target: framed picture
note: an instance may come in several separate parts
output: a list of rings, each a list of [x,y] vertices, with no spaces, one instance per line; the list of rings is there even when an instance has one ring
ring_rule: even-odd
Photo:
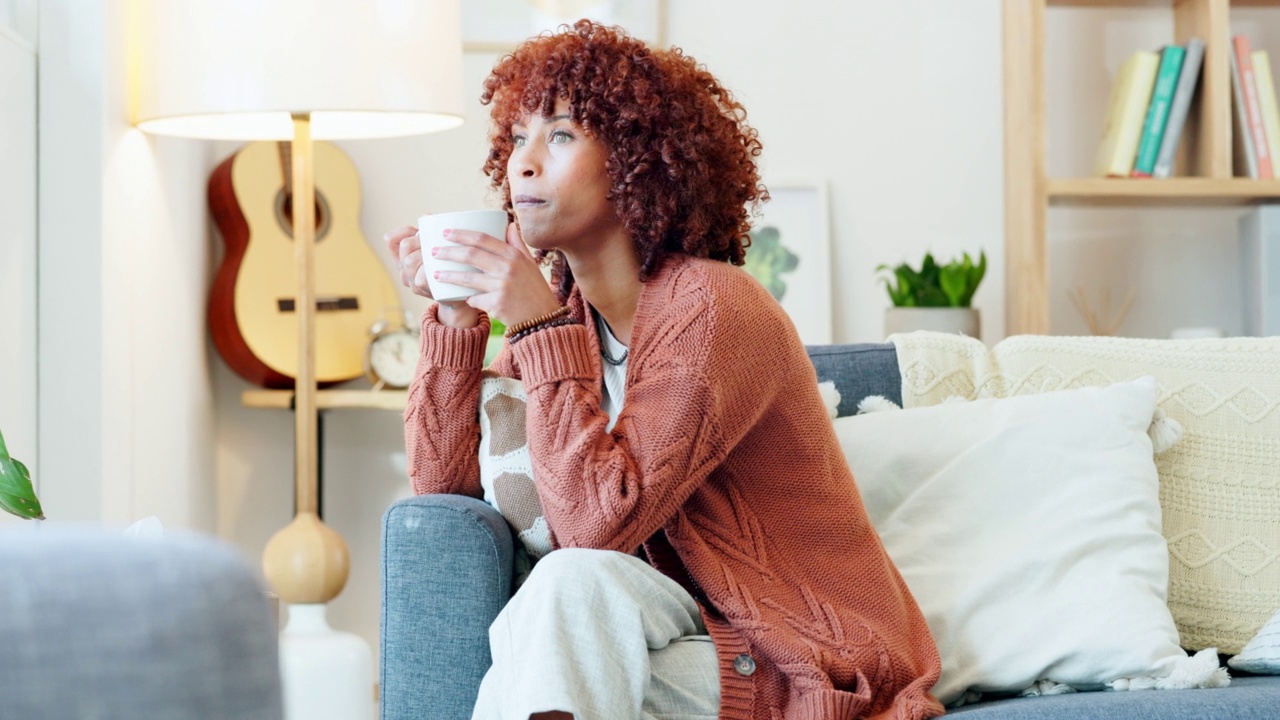
[[[802,342],[808,345],[833,343],[830,230],[826,190],[824,184],[769,184],[771,200],[762,207],[762,215],[753,224],[751,245],[747,251],[744,269],[762,283],[779,302],[795,324]]]
[[[570,24],[583,17],[609,24],[621,26],[634,36],[656,47],[666,47],[666,0],[465,0],[462,4],[462,33],[464,52],[509,53],[521,42],[544,31],[553,30],[563,24]]]

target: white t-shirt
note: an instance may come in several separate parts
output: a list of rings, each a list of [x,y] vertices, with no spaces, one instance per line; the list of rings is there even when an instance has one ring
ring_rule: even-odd
[[[617,339],[600,316],[593,311],[596,318],[598,333],[601,339],[603,375],[602,400],[602,408],[610,417],[606,432],[611,431],[615,425],[625,399],[626,373],[628,348]],[[611,356],[615,359],[623,358],[620,364],[614,365],[604,358]]]

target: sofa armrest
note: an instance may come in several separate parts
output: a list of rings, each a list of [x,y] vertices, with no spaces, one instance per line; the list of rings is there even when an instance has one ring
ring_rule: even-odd
[[[415,720],[428,717],[441,720],[470,719],[482,677],[491,663],[488,629],[511,595],[513,539],[506,521],[494,508],[477,499],[456,495],[423,495],[396,502],[383,517],[382,574],[382,618],[380,652],[381,716],[384,720]]]

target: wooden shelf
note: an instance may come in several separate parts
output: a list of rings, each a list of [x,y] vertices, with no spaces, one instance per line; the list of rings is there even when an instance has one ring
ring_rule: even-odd
[[[1280,199],[1280,180],[1252,180],[1244,178],[1213,179],[1181,177],[1168,179],[1082,178],[1048,180],[1047,193],[1050,204],[1057,206],[1068,205],[1132,204],[1207,205],[1240,205]]]
[[[358,408],[404,411],[407,404],[407,390],[320,390],[316,392],[317,409]],[[281,409],[291,409],[295,392],[288,390],[247,390],[242,393],[242,404],[247,407]]]
[[[1233,177],[1232,99],[1229,56],[1232,10],[1243,7],[1280,8],[1280,0],[1002,0],[1005,199],[1004,250],[1006,290],[1005,329],[1007,334],[1050,334],[1050,289],[1046,238],[1048,209],[1052,206],[1222,207],[1280,200],[1280,180],[1252,180]],[[1180,149],[1179,177],[1161,179],[1046,178],[1048,148],[1047,123],[1046,26],[1050,7],[1153,8],[1163,11],[1172,21],[1171,42],[1182,43],[1195,36],[1207,44],[1197,95],[1188,115]]]

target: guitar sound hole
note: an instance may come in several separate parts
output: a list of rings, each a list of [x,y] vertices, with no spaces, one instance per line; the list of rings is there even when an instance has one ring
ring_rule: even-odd
[[[287,194],[282,187],[277,193],[275,200],[275,210],[276,218],[281,228],[288,237],[293,238],[292,194]],[[330,226],[330,212],[327,200],[318,189],[315,194],[316,242],[320,242],[328,233]]]

